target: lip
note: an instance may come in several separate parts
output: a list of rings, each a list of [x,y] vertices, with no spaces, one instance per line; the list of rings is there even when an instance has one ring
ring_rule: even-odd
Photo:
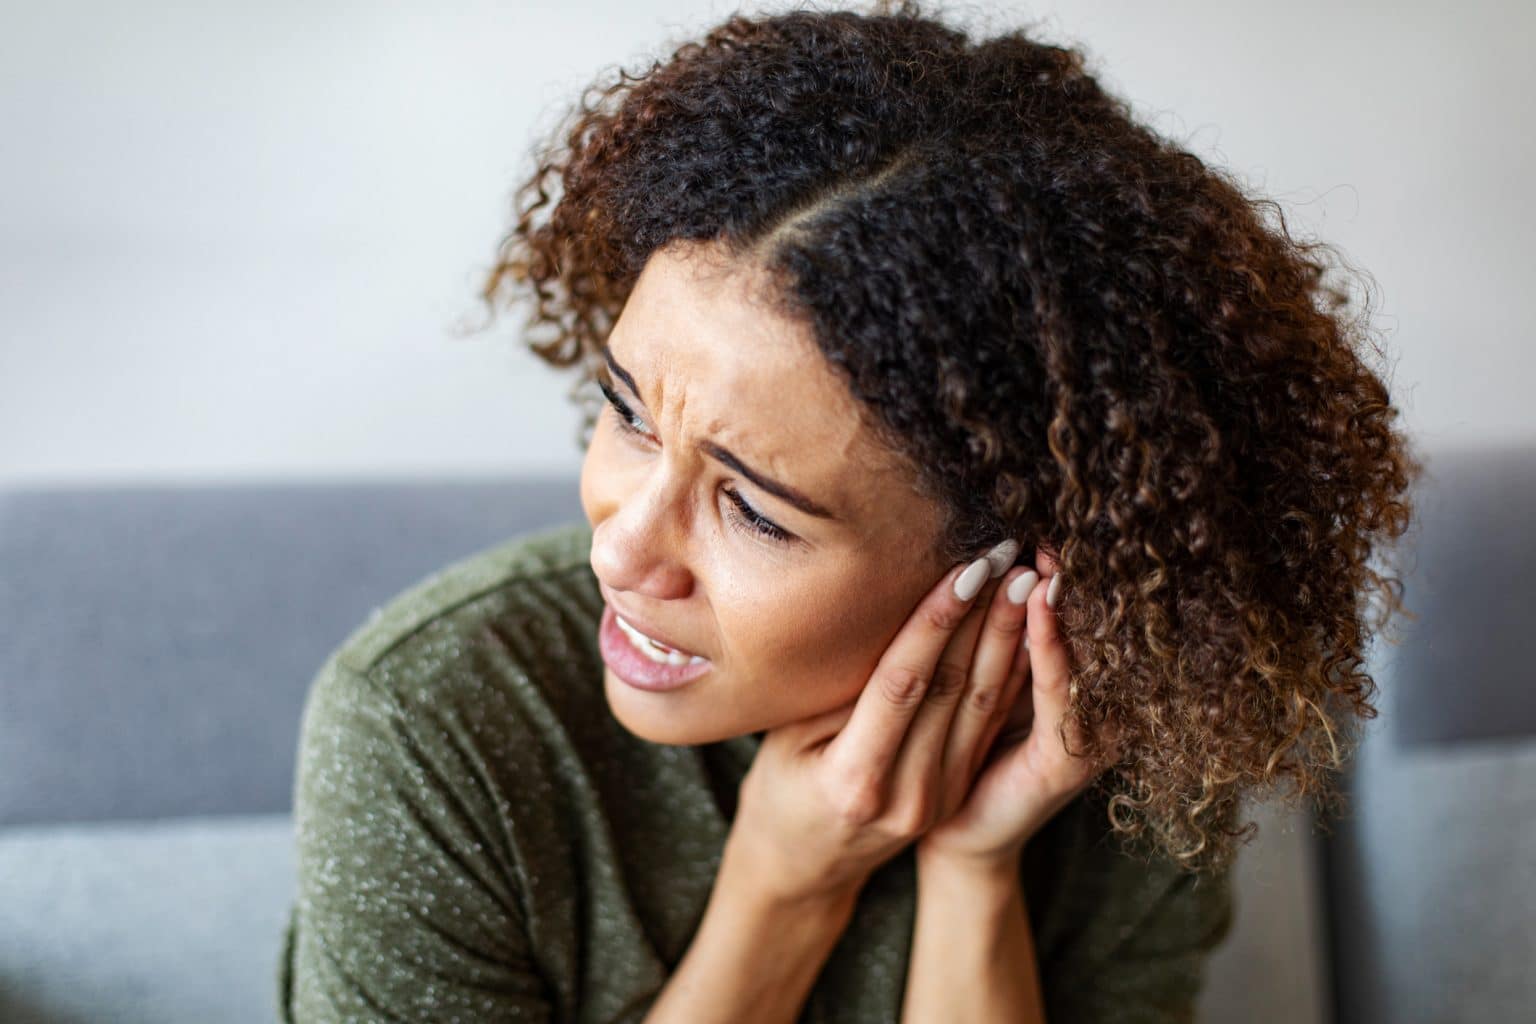
[[[675,650],[692,655],[699,652],[690,651],[685,645],[675,642],[673,638],[666,634],[655,629],[646,621],[632,614],[613,600],[605,591],[602,595],[606,604],[632,626],[649,637],[666,646]]]
[[[620,680],[639,689],[655,692],[676,689],[692,682],[712,669],[714,664],[707,659],[701,662],[672,665],[653,661],[634,647],[618,625],[614,609],[605,603],[599,631],[599,645],[602,658]]]

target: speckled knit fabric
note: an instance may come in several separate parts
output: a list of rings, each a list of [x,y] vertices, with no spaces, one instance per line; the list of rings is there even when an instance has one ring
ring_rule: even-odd
[[[518,536],[445,568],[400,595],[353,632],[323,665],[311,686],[302,721],[295,797],[298,885],[277,970],[278,1003],[284,1024],[337,1021],[640,1022],[686,950],[704,912],[734,810],[736,787],[750,764],[761,734],[691,748],[655,744],[628,733],[607,710],[596,636],[602,601],[588,563],[591,528],[580,522]],[[1085,796],[1070,804],[1032,840],[1021,863],[1051,1023],[1190,1021],[1206,957],[1231,926],[1232,902],[1226,875],[1194,881],[1164,861],[1134,857],[1107,840],[1103,805]],[[810,994],[800,1021],[822,1024],[894,1024],[899,1018],[914,919],[916,876],[911,848],[870,876],[849,925]]]

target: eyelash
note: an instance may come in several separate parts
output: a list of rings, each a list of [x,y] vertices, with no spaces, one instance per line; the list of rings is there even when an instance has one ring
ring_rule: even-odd
[[[788,543],[792,537],[776,524],[764,517],[748,504],[735,489],[726,488],[725,492],[736,508],[727,514],[740,528],[778,543]],[[620,432],[642,437],[644,432],[631,423],[635,413],[609,388],[599,380],[597,385],[617,415],[615,426]]]

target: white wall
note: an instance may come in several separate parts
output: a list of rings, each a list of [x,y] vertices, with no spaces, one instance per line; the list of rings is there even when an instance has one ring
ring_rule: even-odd
[[[598,71],[630,65],[735,9],[721,2],[355,2],[312,0],[7,3],[0,7],[0,483],[470,473],[577,468],[576,415],[565,399],[566,382],[518,348],[515,314],[484,334],[455,339],[453,325],[476,314],[475,288],[500,236],[531,144]],[[1046,38],[1084,45],[1105,82],[1198,152],[1230,166],[1284,202],[1300,228],[1321,233],[1374,275],[1395,366],[1393,381],[1409,424],[1429,441],[1529,437],[1536,429],[1527,383],[1536,364],[1516,301],[1531,278],[1533,152],[1527,107],[1536,79],[1525,51],[1536,32],[1536,6],[1509,3],[1237,4],[1207,0],[1152,4],[1127,1],[952,5],[980,26],[1043,18]]]

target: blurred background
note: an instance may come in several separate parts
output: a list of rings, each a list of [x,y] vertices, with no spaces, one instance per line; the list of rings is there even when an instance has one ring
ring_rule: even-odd
[[[65,1],[7,6],[0,42],[0,287],[5,309],[0,399],[0,478],[15,481],[122,481],[487,473],[576,468],[575,417],[555,379],[518,348],[511,318],[485,334],[453,341],[452,325],[478,313],[475,291],[507,224],[511,187],[525,175],[528,148],[599,71],[631,66],[733,8],[699,0],[395,3],[328,0],[117,4]],[[1536,433],[1529,326],[1513,298],[1528,285],[1536,136],[1525,130],[1535,74],[1526,58],[1536,14],[1527,4],[1331,3],[1018,3],[954,5],[973,24],[1038,21],[1059,41],[1081,44],[1098,63],[1099,77],[1194,152],[1231,168],[1282,202],[1298,227],[1334,241],[1380,282],[1380,322],[1401,358],[1396,384],[1403,410],[1421,437],[1483,439]]]
[[[0,21],[0,1020],[270,1020],[276,936],[291,888],[289,797],[300,700],[318,662],[373,608],[435,568],[522,529],[577,517],[578,416],[559,377],[520,348],[518,313],[477,334],[478,294],[532,153],[587,84],[646,63],[737,8],[694,0],[523,2],[4,2]],[[1536,949],[1536,707],[1523,614],[1536,607],[1529,504],[1536,496],[1536,346],[1518,298],[1531,287],[1536,145],[1529,127],[1536,6],[1512,3],[997,2],[934,7],[982,35],[1028,24],[1045,40],[1083,47],[1094,73],[1163,133],[1281,202],[1294,234],[1321,236],[1367,272],[1397,404],[1432,465],[1409,605],[1424,616],[1404,646],[1380,652],[1385,699],[1353,784],[1361,799],[1326,840],[1302,816],[1282,815],[1247,859],[1237,929],[1213,968],[1205,1011],[1213,1021],[1529,1020]]]

